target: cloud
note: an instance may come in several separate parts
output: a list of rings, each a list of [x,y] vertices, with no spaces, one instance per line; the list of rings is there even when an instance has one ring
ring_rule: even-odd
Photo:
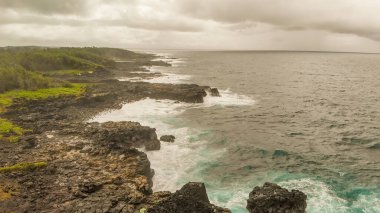
[[[321,0],[317,1],[313,0],[268,0],[264,1],[260,0],[207,0],[209,1],[196,0],[188,1],[184,0],[180,0],[180,4],[178,4],[178,9],[182,12],[190,16],[200,19],[208,19],[220,22],[240,24],[245,22],[266,23],[274,25],[287,30],[324,30],[335,33],[343,33],[354,34],[376,40],[380,40],[380,14],[379,16],[380,5],[380,1],[362,0]]]
[[[23,11],[36,12],[42,14],[49,14],[47,15],[56,14],[84,14],[87,10],[89,5],[89,1],[85,0],[0,0],[0,8],[13,10],[18,11]]]
[[[231,49],[272,49],[307,50],[360,51],[380,52],[380,2],[373,0],[220,0],[64,0],[0,0],[0,44],[46,44],[50,45],[61,44],[78,46],[83,45],[100,45],[148,48]]]

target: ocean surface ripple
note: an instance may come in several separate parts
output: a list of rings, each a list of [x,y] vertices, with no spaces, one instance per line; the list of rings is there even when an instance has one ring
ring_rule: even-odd
[[[294,52],[189,52],[173,51],[165,53],[164,58],[176,66],[155,68],[170,77],[155,80],[177,83],[175,79],[180,79],[180,83],[194,83],[216,87],[221,91],[222,98],[206,98],[204,104],[183,104],[165,100],[160,101],[148,99],[125,105],[121,110],[103,114],[93,119],[97,121],[118,120],[134,120],[157,129],[158,134],[173,134],[178,138],[174,144],[164,144],[160,151],[147,153],[157,174],[154,178],[154,190],[175,190],[188,181],[201,181],[206,183],[210,199],[217,204],[229,208],[234,212],[246,212],[245,207],[248,194],[254,186],[260,185],[267,181],[275,182],[290,189],[300,189],[308,195],[308,212],[380,212],[380,55],[368,54]]]

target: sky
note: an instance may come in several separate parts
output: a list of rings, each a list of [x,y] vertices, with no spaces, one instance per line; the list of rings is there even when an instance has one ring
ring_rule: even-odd
[[[380,52],[380,0],[0,0],[0,46],[15,46],[28,45],[51,46],[103,46],[136,49],[180,49],[203,50],[292,50],[362,52]]]

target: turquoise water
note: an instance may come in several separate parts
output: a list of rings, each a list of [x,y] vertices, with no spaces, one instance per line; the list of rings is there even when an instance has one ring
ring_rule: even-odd
[[[200,143],[196,154],[190,155],[196,163],[192,167],[186,168],[186,175],[179,177],[175,184],[179,187],[188,181],[201,181],[206,183],[210,199],[216,204],[230,208],[234,212],[245,212],[246,199],[252,188],[267,181],[273,182],[290,189],[300,189],[308,195],[308,212],[380,212],[380,89],[380,55],[333,53],[276,52],[170,52],[171,56],[179,58],[185,62],[176,66],[162,69],[161,71],[192,76],[187,82],[218,87],[222,91],[227,91],[230,96],[219,105],[188,109],[175,117],[181,120],[181,125],[207,132],[193,134],[187,139],[187,143]],[[239,100],[231,98],[231,94],[255,100],[253,104],[238,104],[226,104],[226,102],[239,102]],[[179,125],[171,123],[173,128]]]
[[[189,181],[200,181],[206,184],[210,200],[215,204],[229,208],[234,212],[247,212],[245,208],[249,192],[255,187],[267,182],[274,182],[289,189],[299,189],[307,194],[307,212],[344,213],[371,213],[380,212],[380,55],[370,54],[285,52],[169,52],[170,57],[179,58],[181,63],[177,63],[172,67],[160,67],[153,70],[169,73],[170,78],[160,78],[171,83],[195,83],[219,88],[222,97],[218,98],[207,97],[204,104],[187,104],[166,100],[156,100],[148,99],[133,103],[126,104],[123,109],[101,115],[93,120],[99,121],[116,120],[132,120],[156,128],[158,136],[165,134],[172,134],[176,136],[176,143],[163,143],[160,151],[146,152],[155,172],[153,191],[167,190],[174,191]]]

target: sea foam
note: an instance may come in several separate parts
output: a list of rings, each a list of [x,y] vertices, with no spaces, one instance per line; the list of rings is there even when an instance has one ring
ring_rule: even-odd
[[[153,178],[154,185],[152,190],[156,191],[165,190],[174,191],[178,189],[178,181],[191,169],[195,167],[197,162],[201,157],[198,150],[202,148],[205,141],[198,141],[198,143],[188,143],[192,136],[202,133],[200,130],[183,127],[175,127],[180,121],[174,116],[183,112],[186,108],[194,106],[194,104],[180,103],[169,100],[156,100],[148,98],[135,102],[126,104],[120,109],[102,113],[90,120],[90,122],[123,121],[135,121],[148,126],[157,128],[156,132],[158,136],[169,134],[176,137],[175,143],[168,143],[162,142],[160,151],[145,151],[151,163],[151,168],[155,169],[155,175]]]
[[[204,106],[208,107],[215,106],[237,106],[252,105],[256,102],[250,97],[245,95],[241,95],[234,93],[229,89],[225,89],[227,90],[219,90],[220,96],[220,97],[215,96],[211,96],[209,93],[204,99]]]

